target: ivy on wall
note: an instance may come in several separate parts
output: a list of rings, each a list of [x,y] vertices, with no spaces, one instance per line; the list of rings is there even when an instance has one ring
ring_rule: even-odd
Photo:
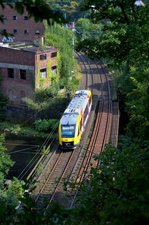
[[[56,72],[57,76],[57,80],[61,79],[60,78],[60,73],[62,65],[62,63],[61,56],[59,51],[57,51],[56,62],[57,68]]]
[[[47,65],[47,79],[46,79],[50,86],[51,82],[52,74],[52,69],[51,68],[52,64],[51,60],[48,60]]]
[[[51,67],[52,63],[51,60],[48,60],[46,68],[47,71],[46,78],[43,78],[41,73],[40,70],[41,69],[40,66],[40,62],[37,62],[37,68],[36,83],[36,88],[38,89],[42,89],[46,88],[46,86],[47,82],[50,86],[51,85],[52,71]]]
[[[36,81],[35,79],[35,89],[39,89],[40,87],[40,63],[38,60],[37,65],[37,73],[35,77]]]

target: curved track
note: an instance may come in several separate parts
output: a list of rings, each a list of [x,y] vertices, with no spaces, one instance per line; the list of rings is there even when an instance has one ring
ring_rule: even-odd
[[[75,203],[75,200],[78,193],[80,183],[85,177],[85,172],[89,172],[91,162],[93,166],[98,166],[98,162],[95,162],[93,156],[100,153],[103,149],[105,145],[110,142],[112,122],[112,107],[111,84],[111,80],[109,77],[106,69],[102,63],[98,61],[89,60],[84,54],[77,54],[78,61],[80,62],[80,65],[83,76],[80,86],[80,89],[91,89],[93,94],[93,105],[89,119],[81,143],[79,147],[73,151],[68,151],[64,152],[57,149],[57,147],[53,148],[48,161],[36,183],[36,188],[33,192],[33,195],[38,206],[40,207],[44,205],[46,209],[53,200],[57,201],[64,206],[68,208],[72,207]],[[64,181],[73,181],[78,182],[78,187],[74,189],[69,187],[69,192],[64,192]],[[46,201],[43,200],[46,198]],[[68,190],[68,184],[67,187]]]

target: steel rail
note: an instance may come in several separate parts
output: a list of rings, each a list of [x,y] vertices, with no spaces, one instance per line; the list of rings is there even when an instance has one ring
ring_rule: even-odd
[[[109,117],[109,113],[106,114],[106,118],[105,119],[105,114],[104,112],[106,108],[107,110],[107,104],[105,104],[104,98],[104,94],[105,90],[104,87],[101,94],[101,99],[103,96],[103,98],[99,105],[97,114],[95,126],[93,132],[92,137],[89,144],[88,149],[83,161],[83,165],[82,165],[78,175],[77,176],[77,180],[74,181],[78,183],[78,184],[77,188],[74,193],[69,207],[71,208],[74,206],[79,190],[81,183],[84,179],[86,177],[87,171],[88,173],[92,165],[93,166],[95,167],[98,166],[98,162],[97,162],[93,159],[93,155],[96,153],[98,153],[99,154],[103,149],[105,145],[106,142],[107,144],[109,140],[109,136],[107,130],[107,129],[110,125],[111,128],[111,125]],[[109,102],[108,107],[109,112],[111,112],[110,95],[110,88],[109,83],[107,79],[106,73],[103,71],[104,72],[107,83],[107,87],[108,97],[107,101]],[[99,132],[101,129],[101,122],[104,121],[105,127],[104,131],[102,128],[102,132],[103,136],[99,144],[98,142]],[[103,118],[104,116],[104,120]]]

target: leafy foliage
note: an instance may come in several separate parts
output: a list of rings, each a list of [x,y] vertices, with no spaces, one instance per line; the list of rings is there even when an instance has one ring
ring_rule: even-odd
[[[61,69],[60,73],[61,79],[64,77],[69,77],[72,75],[72,71],[74,66],[73,52],[72,39],[73,32],[69,30],[64,27],[59,26],[58,24],[54,24],[53,26],[47,27],[46,32],[46,40],[47,44],[57,47],[61,55],[60,54],[61,62]]]
[[[95,23],[100,22],[101,26],[99,38],[90,38],[89,35],[86,39],[79,43],[78,48],[83,49],[91,56],[95,56],[106,61],[109,68],[113,70],[111,74],[115,77],[115,73],[119,74],[116,79],[117,87],[125,100],[125,111],[127,111],[129,122],[127,129],[129,135],[136,136],[143,139],[148,139],[148,128],[149,120],[147,110],[148,112],[148,93],[149,87],[148,83],[149,77],[149,57],[148,52],[149,32],[149,4],[147,4],[143,7],[137,7],[134,0],[128,1],[121,1],[117,0],[113,1],[93,1],[87,0],[82,2],[82,9],[86,10],[86,9],[90,10],[90,6],[94,4],[95,9],[92,13],[92,19]]]
[[[101,35],[101,31],[102,25],[100,24],[94,24],[87,18],[80,18],[76,23],[76,28],[77,34],[79,38],[78,37],[79,41],[81,37],[81,41],[88,40],[89,38],[90,42],[93,40],[95,41],[97,39],[98,41]]]
[[[0,160],[1,158],[0,163],[0,175],[1,173],[6,175],[8,173],[9,167],[13,165],[12,161],[10,160],[10,156],[6,153],[6,149],[4,145],[4,141],[5,141],[4,135],[0,135]]]
[[[0,135],[0,224],[9,224],[16,219],[16,208],[19,203],[19,201],[22,197],[24,192],[22,186],[23,188],[24,183],[22,183],[15,178],[10,182],[6,182],[6,177],[10,168],[11,167],[12,167],[14,163],[12,161],[6,150],[7,150],[5,146],[4,145],[5,140],[4,135]]]
[[[125,62],[127,58],[127,60],[131,60],[140,58],[142,54],[141,55],[142,46],[144,51],[146,51],[143,46],[146,46],[146,42],[148,38],[148,33],[147,29],[148,25],[148,11],[149,6],[147,5],[144,7],[135,7],[134,0],[128,1],[117,1],[119,0],[111,1],[92,1],[88,0],[81,3],[83,4],[82,9],[90,9],[90,7],[93,3],[95,6],[95,10],[93,15],[96,20],[102,24],[102,28],[100,36],[96,49],[98,49],[96,55],[99,55],[101,57],[106,57],[106,55],[116,60],[114,62],[115,64],[118,60],[118,63]]]
[[[77,208],[74,212],[73,224],[84,224],[88,225],[95,224],[112,224],[116,225],[120,224],[147,224],[149,220],[149,215],[147,207],[149,198],[148,190],[149,180],[147,175],[149,171],[148,161],[149,159],[148,149],[139,146],[136,142],[134,144],[132,141],[118,150],[108,146],[100,156],[96,158],[100,161],[100,165],[98,169],[93,168],[85,183],[83,183],[82,188],[82,192],[78,199]]]
[[[11,135],[21,136],[28,137],[32,137],[45,138],[49,135],[47,134],[46,133],[41,131],[35,130],[35,128],[24,126],[21,125],[23,124],[14,124],[13,122],[13,124],[9,122],[1,122],[0,125],[0,130]]]
[[[58,120],[54,119],[48,119],[50,120],[42,119],[44,120],[38,119],[40,120],[36,120],[35,123],[35,129],[39,131],[46,131],[54,129],[57,125],[58,127]]]
[[[61,11],[63,14],[67,22],[77,20],[75,19],[81,16],[81,12],[79,10],[79,2],[80,4],[81,0],[67,0],[59,1],[51,0],[47,0],[49,3],[52,9]]]

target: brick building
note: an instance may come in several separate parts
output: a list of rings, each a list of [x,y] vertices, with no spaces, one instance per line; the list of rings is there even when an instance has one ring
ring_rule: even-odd
[[[4,19],[4,23],[0,22],[0,30],[11,34],[14,36],[10,36],[7,40],[5,36],[1,35],[0,36],[0,42],[7,41],[11,41],[9,42],[16,41],[14,42],[23,41],[31,41],[40,39],[44,34],[45,28],[43,23],[34,21],[34,18],[29,18],[28,12],[25,9],[24,12],[22,15],[18,13],[15,9],[5,4],[5,6],[3,9],[0,5],[0,15],[3,15]]]
[[[9,97],[11,104],[18,105],[24,104],[22,100],[24,97],[28,97],[33,98],[34,93],[36,89],[41,88],[39,87],[45,88],[49,86],[51,82],[50,77],[56,73],[56,58],[57,52],[55,48],[51,47],[47,47],[43,49],[28,43],[27,44],[23,43],[18,43],[0,44],[0,77],[2,77],[1,88],[2,91],[5,96]]]

